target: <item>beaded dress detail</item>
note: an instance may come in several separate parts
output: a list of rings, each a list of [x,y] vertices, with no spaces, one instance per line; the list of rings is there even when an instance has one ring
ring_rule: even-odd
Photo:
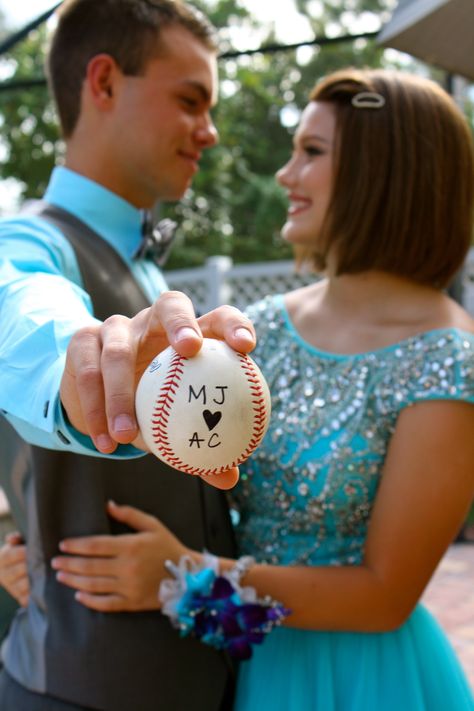
[[[241,518],[236,530],[239,551],[271,564],[348,565],[361,563],[371,509],[380,479],[389,440],[401,410],[421,401],[433,399],[453,399],[474,403],[474,335],[455,329],[440,329],[413,336],[391,346],[355,355],[337,355],[318,350],[304,341],[295,330],[286,311],[282,295],[265,298],[246,311],[256,326],[258,342],[252,355],[266,377],[272,396],[272,416],[268,431],[258,450],[240,467],[242,479],[231,495]],[[291,638],[292,655],[296,649],[295,639],[318,639],[318,655],[323,654],[322,640],[330,638],[344,645],[344,639],[388,638],[394,633],[374,634],[309,632],[284,628],[272,633],[250,663],[243,664],[236,707],[237,711],[258,708],[259,664],[276,664],[271,651]],[[315,709],[325,711],[397,709],[366,690],[364,705],[354,705],[354,698],[331,702],[326,695],[312,705],[310,693],[302,706],[279,687],[271,710]],[[399,695],[395,697],[406,711],[435,711],[444,708],[416,702],[416,694],[411,706]],[[474,709],[472,698],[466,689],[463,703],[443,706],[452,709]],[[272,679],[289,672],[273,668]],[[432,624],[437,625],[421,606],[418,614],[427,616]],[[449,645],[436,628],[450,654]],[[331,654],[325,662],[331,666]]]

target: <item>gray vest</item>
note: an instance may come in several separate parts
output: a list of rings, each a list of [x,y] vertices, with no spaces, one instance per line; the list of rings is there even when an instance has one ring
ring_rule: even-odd
[[[21,528],[25,519],[32,593],[30,607],[17,613],[4,649],[5,665],[11,675],[24,686],[81,705],[106,711],[218,711],[233,671],[226,656],[192,639],[182,639],[160,612],[120,613],[105,614],[89,610],[74,601],[74,592],[56,581],[49,562],[58,552],[58,542],[66,537],[94,534],[119,534],[129,530],[106,516],[105,503],[110,499],[135,506],[157,516],[187,545],[199,550],[206,548],[217,555],[234,556],[234,542],[225,496],[199,479],[171,469],[150,455],[131,461],[109,460],[38,448],[25,443],[4,419],[0,417],[1,479]],[[39,214],[60,228],[74,248],[86,290],[91,296],[95,315],[102,320],[114,313],[131,316],[150,304],[118,254],[102,239],[69,213],[42,203]]]

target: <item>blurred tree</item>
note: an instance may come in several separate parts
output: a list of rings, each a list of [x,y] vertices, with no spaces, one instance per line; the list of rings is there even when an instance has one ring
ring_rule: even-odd
[[[50,173],[56,161],[61,158],[63,151],[63,144],[59,136],[58,126],[52,101],[48,97],[46,88],[7,89],[0,93],[0,139],[5,155],[0,168],[0,177],[5,178],[13,177],[22,183],[22,199],[38,198],[44,193]],[[42,77],[47,35],[46,27],[42,26],[13,48],[2,62],[4,74],[10,74],[10,80],[17,82]]]
[[[220,58],[220,101],[213,114],[220,133],[220,145],[205,153],[192,188],[180,203],[160,206],[161,214],[177,219],[180,226],[176,244],[167,263],[168,269],[202,264],[206,257],[213,254],[230,255],[235,262],[264,261],[291,257],[292,251],[278,236],[286,211],[286,199],[274,180],[275,171],[285,163],[290,153],[292,133],[310,90],[318,78],[330,71],[346,65],[369,66],[390,65],[390,58],[397,55],[378,48],[372,40],[360,39],[354,41],[226,59]],[[0,92],[0,143],[6,155],[0,170],[1,178],[14,177],[23,183],[23,197],[39,197],[43,192],[53,163],[61,158],[63,152],[53,108],[44,88]],[[377,29],[387,19],[397,0],[294,0],[295,8],[306,20],[315,37],[334,37]],[[273,24],[262,27],[237,0],[195,0],[194,4],[207,14],[218,29],[223,53],[231,49],[237,34],[255,43],[255,31],[259,32],[261,46],[276,42]],[[2,63],[14,80],[42,75],[47,33],[43,27],[14,49]],[[428,71],[427,66],[414,61],[405,68]],[[278,43],[292,42],[291,37]],[[435,75],[442,80],[442,72]]]

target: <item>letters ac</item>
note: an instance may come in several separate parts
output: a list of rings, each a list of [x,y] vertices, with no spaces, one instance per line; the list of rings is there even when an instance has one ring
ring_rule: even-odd
[[[193,445],[196,445],[199,450],[201,447],[201,443],[206,442],[205,438],[200,438],[197,432],[194,432],[193,436],[189,440],[189,445],[190,449]],[[212,448],[216,448],[214,447],[220,446],[221,442],[219,438],[217,433],[213,433],[207,442],[207,447]]]

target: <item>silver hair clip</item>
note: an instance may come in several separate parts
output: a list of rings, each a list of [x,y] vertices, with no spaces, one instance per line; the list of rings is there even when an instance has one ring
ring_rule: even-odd
[[[377,109],[382,108],[385,104],[385,98],[381,94],[374,92],[360,92],[353,96],[351,100],[351,105],[357,108],[362,108]]]

